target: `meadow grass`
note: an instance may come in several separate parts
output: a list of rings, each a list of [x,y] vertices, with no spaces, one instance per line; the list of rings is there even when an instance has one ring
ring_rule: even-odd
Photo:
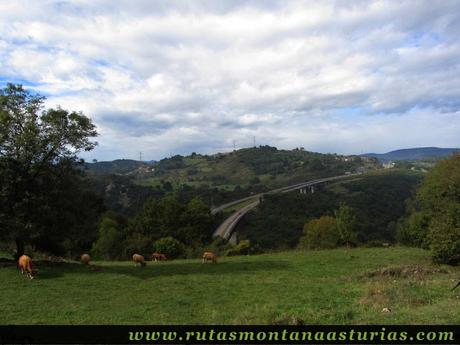
[[[55,263],[37,260],[38,277],[32,281],[21,275],[12,262],[0,262],[0,324],[264,324],[302,322],[309,324],[460,324],[460,289],[454,292],[450,290],[460,275],[460,267],[434,266],[429,262],[429,253],[420,249],[395,247],[391,248],[373,248],[343,249],[303,252],[296,251],[259,255],[222,258],[218,264],[203,264],[198,260],[181,260],[157,263],[149,262],[146,267],[134,267],[131,262],[94,262],[88,267],[75,262]],[[430,272],[416,275],[398,276],[379,275],[377,270],[385,267],[402,268],[415,264]],[[381,312],[383,308],[391,309],[390,313]]]

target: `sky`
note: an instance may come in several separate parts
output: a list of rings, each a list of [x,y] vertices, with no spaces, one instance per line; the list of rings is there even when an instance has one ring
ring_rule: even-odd
[[[47,96],[46,106],[81,111],[92,119],[99,129],[98,148],[82,156],[86,159],[110,160],[119,158],[138,159],[140,151],[144,160],[156,160],[176,154],[223,152],[254,145],[269,145],[285,149],[303,147],[309,151],[357,154],[420,146],[460,147],[460,0],[314,1],[169,0],[130,0],[20,1],[0,0],[0,88],[10,82],[23,84],[27,89]]]

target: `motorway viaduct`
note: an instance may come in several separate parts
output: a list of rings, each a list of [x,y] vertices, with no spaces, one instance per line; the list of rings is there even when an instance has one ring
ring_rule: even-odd
[[[323,183],[347,178],[360,174],[349,174],[347,175],[342,175],[312,180],[276,189],[263,193],[256,194],[251,196],[233,201],[214,208],[210,211],[213,215],[229,207],[248,201],[253,200],[253,201],[233,213],[227,218],[224,221],[216,230],[212,236],[218,236],[230,242],[236,242],[236,238],[232,236],[238,223],[247,213],[258,205],[265,194],[285,193],[298,190],[302,193],[306,193],[309,189],[312,193],[314,190],[314,186]]]

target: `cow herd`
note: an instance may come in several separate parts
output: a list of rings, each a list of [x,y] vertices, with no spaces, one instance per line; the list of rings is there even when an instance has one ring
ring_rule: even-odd
[[[18,267],[21,271],[22,274],[26,274],[30,279],[34,279],[35,275],[35,271],[33,270],[32,259],[26,255],[21,255],[18,260]],[[209,251],[205,251],[202,256],[202,263],[209,261],[213,263],[217,263],[217,255]],[[144,256],[136,253],[132,255],[132,260],[135,266],[146,266],[146,262]],[[151,261],[166,261],[167,259],[166,254],[156,252],[151,255]],[[89,254],[85,253],[80,256],[81,263],[85,265],[89,265],[91,258]]]

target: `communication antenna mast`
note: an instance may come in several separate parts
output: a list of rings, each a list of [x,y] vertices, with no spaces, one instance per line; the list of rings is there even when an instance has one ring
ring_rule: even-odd
[[[236,148],[236,140],[233,140],[233,149],[235,152]]]
[[[139,160],[142,161],[142,152],[139,152]]]
[[[257,137],[253,136],[253,143],[254,149],[256,146],[256,138]]]

